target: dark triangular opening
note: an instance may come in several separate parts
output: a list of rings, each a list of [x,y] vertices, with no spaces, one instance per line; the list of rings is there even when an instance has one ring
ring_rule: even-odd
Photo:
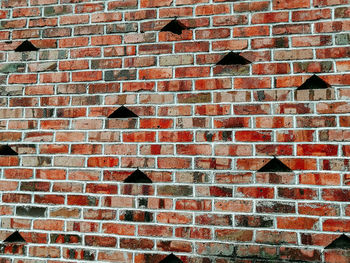
[[[350,238],[344,234],[343,234],[337,238],[330,243],[330,244],[325,247],[325,249],[349,249],[350,247]]]
[[[0,155],[18,155],[18,153],[13,150],[7,145],[3,145],[1,146],[0,147]]]
[[[183,263],[183,261],[181,260],[172,253],[159,262],[160,263]]]
[[[268,163],[258,170],[258,172],[292,172],[292,170],[278,159],[275,156],[273,159],[268,162]]]
[[[330,85],[322,79],[319,77],[315,75],[313,75],[308,79],[300,86],[296,89],[298,90],[315,89],[325,89],[330,87]]]
[[[183,30],[187,28],[181,23],[177,20],[175,19],[170,22],[161,29],[161,31],[167,31],[171,32],[175,34],[181,35]]]
[[[15,52],[21,52],[32,51],[36,51],[40,48],[35,47],[30,41],[26,40],[20,44],[15,50]]]
[[[243,65],[250,64],[251,62],[237,53],[231,52],[227,54],[215,65]]]
[[[124,180],[124,183],[152,183],[152,181],[147,175],[142,172],[137,168],[133,173]]]
[[[16,231],[13,233],[4,240],[3,242],[13,243],[20,242],[26,242],[24,238],[22,237],[18,231]]]
[[[121,106],[110,115],[109,114],[108,118],[128,118],[139,117],[136,114],[124,106]]]

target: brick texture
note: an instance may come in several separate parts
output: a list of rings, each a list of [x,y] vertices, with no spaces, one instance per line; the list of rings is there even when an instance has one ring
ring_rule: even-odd
[[[95,0],[1,0],[0,8],[0,145],[9,145],[18,155],[0,155],[0,242],[17,229],[26,240],[25,244],[0,244],[0,262],[12,263],[29,262],[47,263],[90,262],[157,263],[172,252],[186,263],[330,262],[350,262],[348,250],[322,250],[342,233],[350,232],[350,116],[350,0]],[[314,73],[331,86],[324,89],[296,90]],[[231,51],[251,62],[244,65],[215,65]],[[125,179],[138,167],[153,183],[124,183]],[[292,170],[286,171],[258,171],[274,157]],[[107,118],[122,105],[138,116],[133,118]],[[180,34],[160,30],[175,18],[183,28]],[[27,38],[39,50],[24,52],[13,51]]]

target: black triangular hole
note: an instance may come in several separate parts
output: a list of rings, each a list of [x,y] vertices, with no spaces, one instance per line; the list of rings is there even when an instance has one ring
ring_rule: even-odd
[[[36,51],[40,48],[35,47],[30,41],[26,40],[20,44],[15,50],[15,52],[21,52],[32,51]]]
[[[167,31],[171,32],[175,34],[181,35],[183,30],[187,28],[181,23],[175,19],[170,22],[161,29],[161,31]]]
[[[231,52],[227,54],[215,65],[243,65],[250,64],[251,62],[237,53]]]
[[[109,114],[108,118],[128,118],[139,117],[136,114],[124,106],[121,106],[110,115]]]
[[[0,147],[0,155],[18,155],[18,153],[16,152],[7,145],[3,145],[1,146]]]
[[[315,89],[325,89],[329,87],[330,87],[330,85],[322,79],[319,77],[315,75],[313,75],[308,79],[300,86],[296,89],[298,90]]]
[[[258,170],[258,172],[292,172],[292,170],[278,159],[275,156],[273,159],[268,162],[268,163]]]
[[[137,169],[129,176],[124,180],[124,183],[152,183],[152,180],[145,174],[138,169]]]
[[[159,262],[160,263],[183,263],[183,261],[181,260],[172,253]]]
[[[22,237],[18,231],[16,231],[13,233],[4,240],[3,242],[13,243],[20,242],[26,242],[24,238]]]
[[[337,238],[330,243],[330,244],[325,247],[325,249],[349,249],[350,247],[350,238],[344,234],[343,234]]]

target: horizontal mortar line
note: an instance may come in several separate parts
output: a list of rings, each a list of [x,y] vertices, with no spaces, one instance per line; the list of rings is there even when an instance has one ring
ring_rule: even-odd
[[[221,170],[214,170],[223,173],[231,172],[241,173],[252,172],[256,172],[256,170],[237,170],[233,169],[229,170],[228,169],[225,169]],[[27,168],[25,169],[40,168],[37,166],[6,166],[5,170],[6,169],[16,169]],[[189,171],[204,172],[213,172],[213,168],[212,170],[206,169],[196,168],[192,170]],[[68,166],[45,166],[45,168],[50,169],[54,169],[52,168],[59,169],[67,169],[67,167]],[[300,170],[298,171],[303,171],[303,173],[316,173],[321,171],[319,170]],[[76,170],[83,169],[87,169],[87,168],[75,166],[76,167],[69,167],[68,169],[72,169]],[[174,168],[170,170],[176,172],[186,171],[188,172],[189,170],[178,169]],[[304,157],[305,156],[301,156],[298,158],[283,157],[280,159],[300,159],[300,157]],[[340,158],[335,157],[331,159],[338,160],[344,160],[347,158]],[[332,172],[342,173],[346,173],[346,171],[336,170]],[[111,167],[110,170],[115,170],[122,169],[122,168],[115,167]],[[103,169],[109,169],[107,168],[96,167],[102,170]],[[242,159],[250,159],[256,156],[252,156],[251,158],[241,158]],[[130,169],[135,169],[138,167],[132,167],[134,168],[129,168]],[[156,168],[147,168],[150,169],[158,169]],[[265,159],[267,158],[265,157],[261,157]],[[328,160],[326,159],[320,159],[323,160]],[[127,169],[127,168],[123,168],[123,169]],[[169,171],[169,169],[165,171]],[[167,168],[162,168],[165,169]],[[324,170],[327,171],[329,170]]]
[[[236,197],[228,197],[196,196],[179,196],[157,195],[137,195],[137,198],[155,197],[160,198],[172,199],[173,201],[186,200],[192,200],[196,197],[196,201],[203,201],[207,200],[214,201],[254,201],[264,203],[290,203],[314,205],[315,204],[330,204],[330,202],[333,204],[342,205],[350,203],[345,201],[339,201],[316,199],[303,199],[273,198],[264,198]],[[13,205],[29,207],[36,206],[41,207],[60,208],[68,206],[72,208],[82,208],[89,209],[93,208],[96,210],[103,208],[110,209],[117,209],[136,210],[137,208],[127,207],[94,206],[88,206],[90,205],[82,206],[74,205],[56,204],[46,204],[43,206],[39,206],[45,204],[30,203],[2,203],[8,205]],[[81,196],[102,197],[100,198],[109,197],[132,197],[136,198],[135,195],[109,194],[99,194],[95,196],[88,193],[70,193],[72,194],[67,193],[57,192],[35,193],[31,192],[31,196],[38,195],[53,195],[74,196]],[[171,212],[180,211],[184,213],[203,213],[210,212],[214,214],[231,213],[240,213],[242,214],[247,213],[251,214],[254,212],[243,212],[227,210],[203,210],[199,211],[181,210],[162,209],[161,211],[158,210],[157,212]],[[330,187],[322,189],[316,188],[317,187],[311,189],[317,190],[315,189],[324,190],[339,189],[339,185],[338,188]],[[29,193],[17,190],[10,193],[18,193],[27,194]],[[308,187],[289,187],[289,189],[303,189]],[[256,186],[250,185],[250,187],[257,188],[263,186]],[[145,210],[156,210],[149,208]],[[193,199],[185,199],[191,197]],[[138,208],[139,210],[144,208]],[[315,217],[316,215],[310,215]],[[346,188],[341,190],[348,189]]]

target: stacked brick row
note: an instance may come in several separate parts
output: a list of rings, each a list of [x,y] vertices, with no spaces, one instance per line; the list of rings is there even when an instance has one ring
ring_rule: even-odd
[[[332,262],[348,262],[350,254],[347,250],[323,249],[342,233],[350,232],[349,170],[350,143],[350,0],[277,0],[259,1],[191,0],[1,0],[0,14],[0,145],[9,145],[18,155],[0,155],[0,241],[18,229],[26,244],[0,246],[0,263],[116,262],[158,263],[172,252],[185,263]],[[256,172],[275,156],[293,171],[289,172]],[[296,90],[314,73],[331,86],[325,89]],[[232,50],[252,63],[244,65],[215,65]],[[137,168],[148,176],[152,183],[123,183]],[[139,117],[130,118],[107,118],[123,104]],[[163,27],[176,18],[185,28],[180,35],[162,31]],[[15,52],[16,48],[27,38],[39,51]]]

